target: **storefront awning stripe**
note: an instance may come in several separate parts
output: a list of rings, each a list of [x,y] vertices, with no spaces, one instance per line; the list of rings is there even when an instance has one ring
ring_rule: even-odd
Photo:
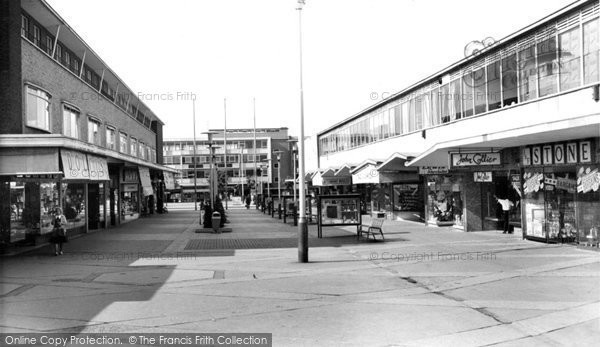
[[[46,149],[42,148],[36,149],[16,149],[2,148],[0,151],[0,175],[50,175],[58,173],[62,174],[59,169],[58,158],[58,149]]]

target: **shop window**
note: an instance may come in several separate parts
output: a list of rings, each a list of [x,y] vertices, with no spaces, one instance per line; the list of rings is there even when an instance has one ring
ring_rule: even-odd
[[[41,233],[41,212],[43,208],[40,203],[40,183],[34,182],[22,182],[18,181],[9,183],[10,195],[10,231],[9,242],[13,243],[32,238]]]
[[[456,79],[450,83],[450,94],[452,98],[451,105],[450,113],[453,121],[462,118],[462,113],[461,106],[462,102],[461,85],[461,79]]]
[[[78,139],[79,137],[79,118],[80,114],[79,111],[74,108],[67,105],[63,105],[63,135]]]
[[[581,81],[580,74],[581,69],[580,48],[580,39],[579,28],[577,27],[559,35],[560,72],[560,89],[562,91],[574,88],[580,85]]]
[[[592,83],[600,81],[599,65],[600,63],[599,20],[595,19],[588,22],[583,25],[583,49],[584,55],[583,59],[584,69],[584,84]]]
[[[60,205],[58,186],[58,183],[52,182],[47,183],[40,183],[40,198],[41,230],[41,234],[47,234],[53,232],[53,221],[55,216],[56,208],[61,206]]]
[[[28,85],[26,87],[26,125],[32,127],[48,131],[50,131],[50,95],[44,91]]]
[[[427,177],[427,219],[429,223],[441,225],[453,225],[459,228],[463,228],[464,224],[463,181],[462,176],[453,176],[433,175]]]
[[[123,191],[121,199],[121,215],[123,223],[139,218],[139,195],[137,190],[134,191]],[[133,188],[137,188],[137,185],[133,185],[132,184]]]
[[[600,204],[600,166],[583,166],[578,168],[577,177],[577,216],[578,242],[585,245],[598,247],[599,243],[598,235],[600,231]]]
[[[84,231],[86,222],[85,197],[85,184],[79,183],[62,183],[63,199],[63,212],[68,222],[65,227],[67,230],[71,230],[75,232],[80,232]]]

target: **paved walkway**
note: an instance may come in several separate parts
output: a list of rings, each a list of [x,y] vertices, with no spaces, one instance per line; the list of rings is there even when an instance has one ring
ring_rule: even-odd
[[[356,242],[351,229],[324,228],[325,242],[316,239],[316,226],[310,226],[310,264],[297,263],[297,228],[265,215],[256,210],[229,209],[232,233],[217,234],[195,233],[198,227],[197,212],[179,210],[134,221],[117,228],[86,235],[67,244],[65,255],[54,257],[47,246],[22,255],[2,258],[0,278],[0,332],[188,332],[272,332],[275,346],[316,346],[464,345],[468,346],[595,345],[600,337],[600,253],[568,246],[543,244],[521,240],[519,236],[490,232],[467,233],[406,222],[385,222],[386,242]],[[193,242],[202,245],[212,244],[214,248],[188,247]]]

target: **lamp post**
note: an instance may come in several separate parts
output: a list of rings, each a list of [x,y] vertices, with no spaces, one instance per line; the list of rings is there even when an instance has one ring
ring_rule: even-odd
[[[279,203],[281,203],[281,188],[280,169],[280,164],[281,154],[284,153],[280,150],[276,150],[272,153],[275,154],[277,158],[278,168],[277,166],[278,176],[278,195]]]
[[[241,188],[241,192],[240,196],[243,201],[244,199],[244,183],[245,171],[243,165],[243,153],[244,147],[245,147],[243,143],[240,143],[240,168]],[[246,202],[242,201],[243,204]]]
[[[213,150],[219,147],[215,146],[212,140],[212,135],[217,133],[215,132],[208,132],[203,132],[203,134],[206,134],[208,138],[209,154],[210,163],[209,186],[210,202],[211,210],[215,209],[214,208],[214,200],[215,198],[214,185],[216,179],[218,182],[218,177],[213,176],[213,167],[214,157]],[[218,190],[218,184],[217,187]]]
[[[300,184],[299,191],[300,195],[299,208],[300,211],[299,216],[298,228],[299,233],[298,238],[298,261],[304,263],[308,262],[308,229],[307,225],[305,203],[306,203],[305,182],[305,170],[304,125],[304,110],[303,87],[302,45],[302,10],[306,0],[297,0],[297,8],[299,16],[299,45],[300,89],[300,129],[299,140],[300,144],[299,149],[299,172]]]
[[[199,210],[198,209],[197,202],[197,164],[196,149],[197,151],[196,144],[196,129],[195,118],[196,120],[195,113],[195,98],[193,101],[193,149],[194,171],[194,197],[195,211]]]

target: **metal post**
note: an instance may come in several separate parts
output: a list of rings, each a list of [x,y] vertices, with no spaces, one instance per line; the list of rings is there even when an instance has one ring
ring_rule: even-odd
[[[253,98],[253,159],[254,179],[254,188],[256,192],[256,186],[258,181],[257,172],[256,151],[256,107],[255,98]]]
[[[227,129],[226,124],[226,98],[224,98],[224,130],[223,134],[224,138],[224,160],[225,182],[225,209],[228,210],[228,180],[227,159],[227,138],[226,133]]]
[[[306,200],[305,185],[305,163],[304,140],[304,109],[303,86],[302,48],[302,9],[305,2],[304,0],[298,0],[299,28],[299,52],[300,74],[300,114],[299,157],[300,197],[299,206],[300,210],[298,226],[299,237],[298,238],[298,261],[304,263],[308,262],[308,229],[307,225],[305,204]]]
[[[195,111],[195,98],[193,101],[193,150],[194,172],[194,201],[195,211],[199,210],[198,209],[197,202],[197,165],[196,160],[197,162],[196,151],[196,132]]]

